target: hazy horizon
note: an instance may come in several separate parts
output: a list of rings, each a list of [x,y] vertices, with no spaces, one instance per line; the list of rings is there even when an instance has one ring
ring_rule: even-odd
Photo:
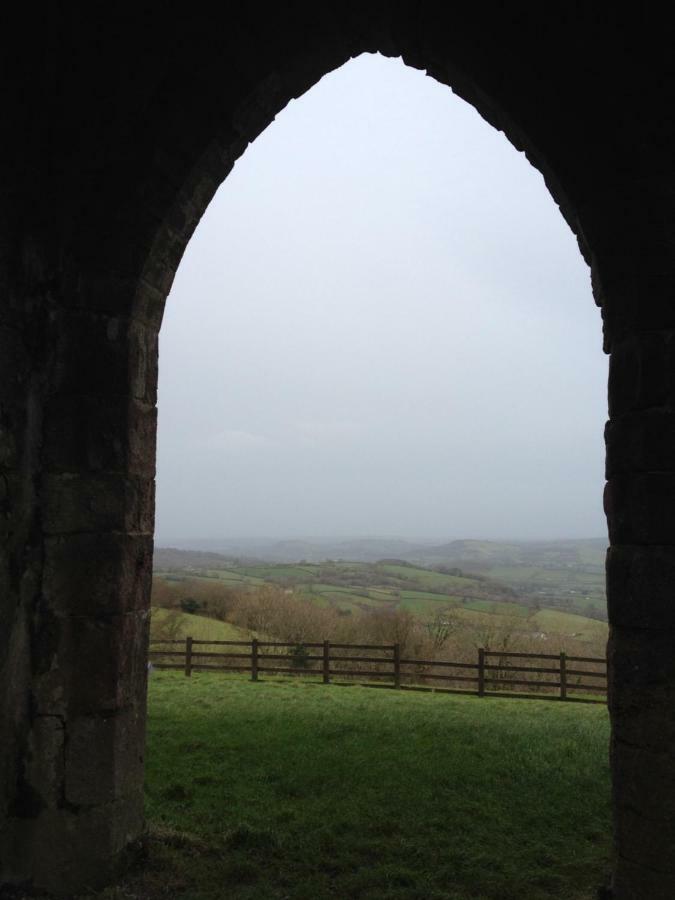
[[[590,276],[572,234],[547,191],[541,175],[495,130],[445,87],[398,61],[367,54],[345,65],[288,106],[245,152],[207,210],[179,268],[161,330],[156,534],[158,546],[178,540],[324,539],[425,534],[431,540],[533,540],[576,539],[607,534],[602,508],[607,362],[603,355],[600,316],[591,296]]]
[[[191,537],[167,536],[161,540],[155,535],[155,545],[165,547],[173,546],[179,549],[181,544],[197,545],[201,544],[234,543],[240,542],[247,543],[302,542],[321,544],[327,543],[381,541],[397,541],[415,544],[441,544],[474,541],[488,543],[550,543],[561,542],[608,541],[607,534],[582,535],[573,537],[562,535],[539,538],[530,538],[514,535],[507,537],[498,537],[482,535],[457,536],[397,534],[331,534],[322,535],[308,534],[286,535],[262,535],[198,536]],[[171,540],[179,543],[170,544]]]

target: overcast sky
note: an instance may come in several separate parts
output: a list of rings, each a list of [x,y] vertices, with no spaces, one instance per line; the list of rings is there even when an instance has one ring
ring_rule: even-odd
[[[354,60],[290,104],[245,153],[215,197],[187,249],[168,302],[160,340],[159,441],[157,487],[157,538],[160,545],[198,537],[403,536],[440,538],[542,538],[604,535],[602,495],[607,362],[601,351],[600,317],[591,295],[589,271],[540,174],[504,138],[450,90],[398,61],[367,55]]]

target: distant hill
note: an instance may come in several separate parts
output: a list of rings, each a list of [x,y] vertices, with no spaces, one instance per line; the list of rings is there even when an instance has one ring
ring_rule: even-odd
[[[193,539],[177,542],[182,550],[214,553],[223,557],[240,559],[244,558],[272,562],[322,562],[329,559],[340,559],[363,562],[374,562],[383,558],[410,559],[427,549],[433,547],[433,542],[412,542],[407,540],[382,538],[328,539],[319,540],[301,539],[278,540],[274,539],[243,539]]]
[[[512,542],[482,541],[476,540],[459,540],[437,546],[420,549],[420,558],[429,561],[435,560],[447,562],[465,563],[470,562],[487,565],[589,565],[603,567],[605,554],[608,542],[606,538],[590,538],[592,539],[571,540]]]
[[[244,559],[294,563],[302,561],[317,562],[334,559],[368,562],[394,558],[411,562],[428,564],[443,563],[461,565],[468,563],[480,566],[546,565],[559,566],[569,565],[603,567],[607,538],[572,539],[549,541],[511,541],[456,540],[441,544],[425,541],[380,538],[312,540],[306,539],[281,540],[265,539],[213,539],[180,541],[180,549],[155,548],[156,559],[162,561],[161,568],[167,567],[161,554],[202,553],[206,559],[202,565],[211,565],[206,558],[228,562]]]
[[[499,585],[531,605],[574,609],[592,617],[606,617],[606,607],[604,563],[607,543],[606,538],[548,541],[501,541],[457,540],[442,544],[391,539],[370,538],[338,540],[278,540],[248,539],[197,542],[190,541],[180,548],[155,548],[155,571],[222,570],[244,566],[307,564],[314,565],[328,561],[347,561],[357,564],[375,564],[386,560],[403,566],[411,564],[451,574],[457,569],[469,577],[487,578],[495,588]],[[250,572],[251,577],[275,579],[280,573]],[[284,577],[297,578],[297,573],[285,572]],[[231,573],[232,580],[236,581],[235,573]]]
[[[155,547],[153,561],[153,569],[163,571],[177,569],[215,569],[226,568],[241,561],[238,557],[224,555],[216,553],[197,550],[188,550],[172,548]]]
[[[545,606],[570,604],[590,616],[606,616],[605,563],[607,540],[603,538],[594,539],[527,542],[455,541],[424,550],[416,560],[419,564],[433,567],[455,565],[465,572],[485,576],[508,586],[521,596]]]

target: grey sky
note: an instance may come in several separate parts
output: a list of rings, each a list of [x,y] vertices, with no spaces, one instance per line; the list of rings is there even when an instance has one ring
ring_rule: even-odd
[[[159,544],[194,537],[375,535],[524,538],[603,535],[602,499],[607,362],[601,351],[600,315],[592,300],[589,275],[575,241],[539,175],[509,143],[451,91],[398,61],[364,55],[331,75],[286,108],[246,152],[213,201],[188,248],[169,298],[160,341],[159,441],[157,491],[157,535]]]

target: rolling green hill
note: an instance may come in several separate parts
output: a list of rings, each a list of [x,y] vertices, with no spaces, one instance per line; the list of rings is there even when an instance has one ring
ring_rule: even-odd
[[[361,563],[332,561],[318,564],[269,564],[234,566],[205,570],[195,566],[187,566],[169,571],[156,571],[156,577],[161,577],[170,584],[177,584],[183,579],[194,578],[216,580],[230,587],[246,589],[269,583],[298,590],[306,595],[322,599],[344,609],[369,608],[377,605],[395,607],[402,604],[410,608],[424,603],[452,605],[465,600],[482,600],[492,603],[514,600],[514,596],[511,590],[498,582],[478,575],[459,575],[433,571],[426,568],[400,562]]]
[[[266,580],[293,586],[318,582],[353,588],[376,587],[404,590],[440,592],[461,599],[467,587],[469,599],[496,601],[520,600],[528,605],[561,609],[598,618],[606,618],[605,576],[604,565],[607,541],[604,537],[581,540],[510,542],[473,540],[460,540],[438,545],[396,540],[307,541],[223,543],[224,549],[254,552],[274,562],[195,551],[156,549],[156,569],[163,572],[192,570],[236,584],[262,583]],[[454,584],[446,570],[462,570]],[[350,602],[353,607],[370,601],[356,596]],[[481,589],[476,582],[481,578],[486,581]]]
[[[595,643],[597,649],[607,639],[607,624],[598,617],[604,601],[593,579],[601,577],[588,572],[580,572],[570,564],[563,572],[566,588],[561,588],[561,570],[531,565],[482,565],[479,571],[462,570],[457,566],[442,565],[434,569],[396,559],[387,559],[373,563],[331,560],[318,563],[247,563],[239,565],[223,560],[218,568],[213,568],[213,559],[208,559],[209,569],[188,565],[155,574],[173,590],[194,579],[203,584],[218,584],[229,590],[254,591],[268,583],[309,599],[322,607],[330,607],[343,614],[401,609],[409,611],[424,623],[453,616],[480,635],[493,627],[508,628],[527,640],[546,640],[554,638],[564,645],[571,639]],[[194,637],[230,638],[232,633],[216,635],[215,630],[233,628],[222,623],[207,624],[210,620],[200,617],[185,618],[183,634],[192,633]],[[483,557],[489,556],[483,542],[462,542],[481,544]],[[596,618],[582,614],[591,610]],[[189,555],[181,561],[192,562]]]

